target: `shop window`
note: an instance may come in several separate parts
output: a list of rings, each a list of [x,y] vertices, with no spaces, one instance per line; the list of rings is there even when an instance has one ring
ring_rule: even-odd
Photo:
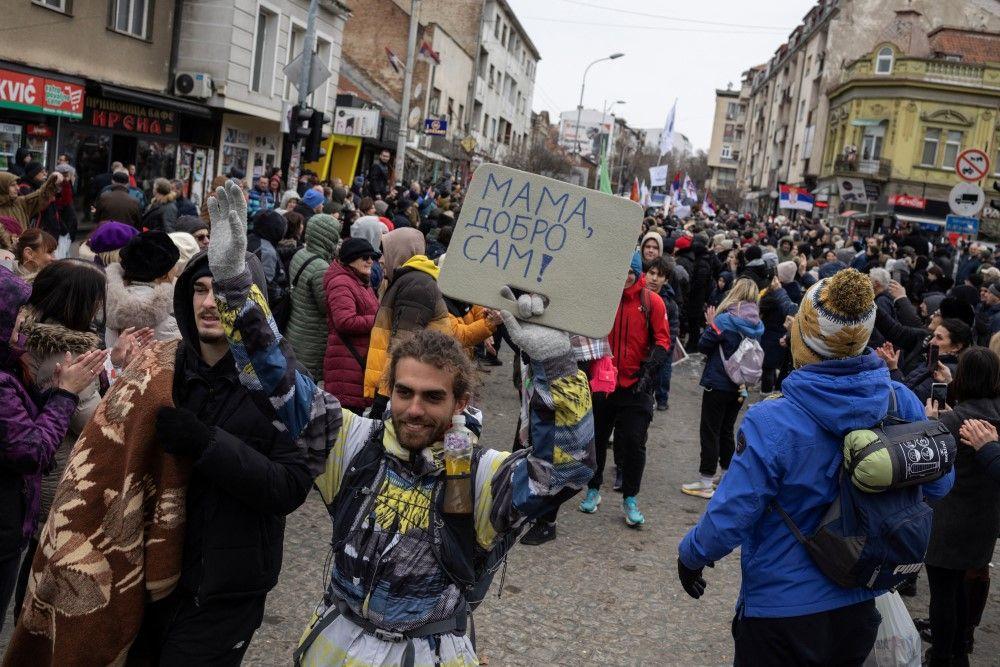
[[[176,143],[160,141],[150,141],[140,139],[138,143],[136,171],[137,184],[145,191],[150,191],[154,180],[159,177],[173,179],[176,174],[176,165],[177,147]]]
[[[949,130],[946,135],[942,163],[942,168],[950,169],[955,165],[958,155],[961,150],[963,135],[962,131]]]
[[[277,39],[278,16],[263,7],[259,7],[255,31],[254,49],[251,76],[251,90],[270,96],[272,92],[276,43]]]
[[[927,128],[924,136],[921,160],[921,165],[932,167],[936,165],[938,146],[940,142],[940,138],[941,130],[936,128]]]
[[[893,66],[894,53],[891,47],[884,47],[878,51],[875,70],[876,74],[891,74]]]
[[[151,14],[150,10],[151,0],[111,0],[110,12],[111,30],[141,39],[147,39],[148,37]]]
[[[34,4],[63,13],[70,14],[72,11],[72,0],[32,0],[33,4]]]

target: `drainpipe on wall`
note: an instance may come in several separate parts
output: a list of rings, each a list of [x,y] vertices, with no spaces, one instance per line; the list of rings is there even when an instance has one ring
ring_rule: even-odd
[[[168,81],[165,91],[173,96],[174,92],[174,83],[179,55],[179,48],[184,0],[174,0],[173,27],[171,38],[171,48],[168,71]]]

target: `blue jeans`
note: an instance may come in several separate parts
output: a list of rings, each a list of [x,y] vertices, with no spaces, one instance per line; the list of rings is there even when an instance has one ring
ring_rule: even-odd
[[[659,375],[659,380],[654,393],[657,404],[667,404],[668,402],[672,373],[672,362],[669,358],[661,368]]]

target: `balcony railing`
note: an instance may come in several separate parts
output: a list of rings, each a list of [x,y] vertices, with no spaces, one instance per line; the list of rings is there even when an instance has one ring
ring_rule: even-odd
[[[886,159],[878,159],[864,160],[854,156],[840,156],[835,159],[834,170],[836,174],[847,176],[858,176],[869,179],[887,181],[891,175],[891,161]]]

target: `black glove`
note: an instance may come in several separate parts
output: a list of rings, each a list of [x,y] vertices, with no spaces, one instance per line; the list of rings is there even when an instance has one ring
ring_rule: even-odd
[[[657,386],[660,371],[664,363],[669,363],[669,353],[663,348],[658,345],[653,345],[649,355],[646,360],[641,363],[639,370],[632,376],[640,378],[635,387],[636,393],[651,393],[653,389]]]
[[[163,407],[158,412],[156,417],[155,438],[164,451],[175,456],[187,456],[198,458],[211,443],[212,439],[212,429],[201,421],[196,414],[186,409],[171,407]]]
[[[684,589],[690,597],[697,599],[702,596],[706,588],[706,580],[702,577],[703,567],[696,570],[688,568],[679,557],[677,561],[678,567],[678,577]]]

